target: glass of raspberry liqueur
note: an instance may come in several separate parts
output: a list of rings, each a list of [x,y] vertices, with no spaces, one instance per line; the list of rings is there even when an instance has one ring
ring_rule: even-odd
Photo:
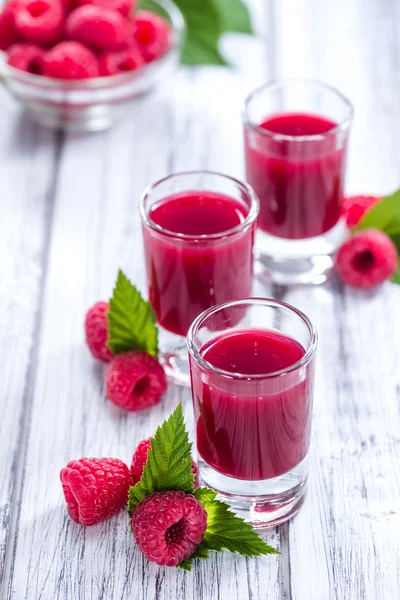
[[[256,251],[261,275],[281,284],[302,283],[320,283],[326,280],[332,271],[335,251],[346,234],[342,211],[342,206],[347,147],[353,112],[352,104],[335,89],[322,83],[308,80],[279,80],[268,83],[252,92],[247,98],[243,114],[246,173],[247,180],[259,197],[260,205]]]
[[[222,302],[251,295],[253,272],[253,248],[259,205],[253,190],[246,184],[223,174],[201,171],[173,174],[155,183],[144,192],[140,206],[149,298],[156,315],[160,330],[160,359],[169,377],[179,383],[190,385],[186,337],[189,327],[195,318],[206,309]]]
[[[290,518],[301,508],[306,492],[308,465],[307,457],[310,439],[317,333],[308,318],[292,306],[273,300],[258,298],[250,298],[221,304],[205,311],[193,323],[188,334],[188,343],[199,474],[204,484],[214,489],[244,519],[257,527],[276,525]]]

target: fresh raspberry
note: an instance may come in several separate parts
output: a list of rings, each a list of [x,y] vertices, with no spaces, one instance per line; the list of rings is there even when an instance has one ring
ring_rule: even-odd
[[[338,250],[336,258],[336,269],[343,282],[353,287],[365,289],[376,286],[392,276],[396,270],[398,265],[398,255],[396,247],[389,237],[381,231],[373,229],[369,229],[357,233],[346,240]]]
[[[108,52],[103,54],[99,59],[99,71],[101,76],[108,76],[135,70],[141,67],[145,63],[140,53],[137,48],[133,46],[129,49],[118,52]]]
[[[132,485],[135,485],[141,479],[146,462],[148,457],[148,453],[151,448],[151,444],[150,437],[141,441],[138,445],[133,455],[132,460],[131,470],[132,480]]]
[[[95,77],[99,75],[98,60],[94,53],[79,42],[69,41],[59,43],[55,46],[44,55],[44,74],[49,77],[68,80],[73,79],[82,79]]]
[[[117,51],[123,48],[129,34],[129,22],[117,10],[103,8],[102,6],[92,5],[85,5],[79,7],[71,12],[66,21],[65,26],[67,37],[92,47],[97,51]]]
[[[133,455],[132,460],[131,470],[132,478],[132,485],[135,485],[141,479],[145,465],[147,461],[149,451],[151,447],[151,442],[149,437],[139,443]],[[194,486],[196,489],[199,485],[199,480],[198,471],[196,463],[192,459],[192,473],[195,475]]]
[[[346,223],[349,228],[355,227],[359,222],[364,215],[374,204],[381,199],[380,197],[370,196],[350,196],[343,199],[343,212],[346,219]]]
[[[19,5],[19,0],[10,0],[3,9],[0,14],[0,50],[7,50],[12,45],[16,43],[21,39],[15,27],[15,15]]]
[[[20,0],[20,4],[15,13],[15,24],[16,30],[20,37],[26,41],[46,45],[51,45],[61,40],[62,35],[64,11],[60,0]]]
[[[136,1],[130,0],[72,0],[74,8],[85,5],[94,5],[99,6],[105,8],[116,10],[126,17],[133,13],[136,8]]]
[[[7,52],[7,60],[8,64],[15,68],[37,75],[42,75],[44,70],[43,63],[44,51],[39,47],[33,44],[23,43],[18,43],[12,45]]]
[[[162,394],[166,391],[167,385],[164,370],[155,358],[144,352],[131,351],[114,356],[107,369],[106,382],[106,395],[113,403],[129,411],[136,411],[150,407],[156,404],[160,401]]]
[[[179,491],[167,491],[155,493],[145,498],[134,511],[131,521],[132,530],[136,541],[144,555],[151,561],[159,565],[175,566],[192,555],[204,537],[207,526],[207,514],[201,503],[192,495]]]
[[[91,353],[94,358],[103,362],[109,362],[113,355],[111,351],[107,346],[108,329],[107,320],[107,312],[109,308],[109,303],[105,302],[99,302],[90,308],[86,315],[84,324],[86,341]]]
[[[113,458],[82,458],[70,462],[60,471],[60,477],[64,494],[67,504],[68,513],[72,520],[82,525],[89,526],[100,522],[119,512],[127,502],[129,488],[131,483],[129,469],[121,460]]]
[[[136,16],[135,21],[136,27],[134,37],[138,45],[144,59],[147,62],[157,59],[164,55],[167,51],[170,45],[171,28],[167,21],[161,17],[149,11],[139,11]]]

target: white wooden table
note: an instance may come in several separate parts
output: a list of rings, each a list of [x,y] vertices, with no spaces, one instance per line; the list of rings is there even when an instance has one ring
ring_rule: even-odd
[[[122,413],[105,400],[101,370],[90,358],[83,341],[83,317],[89,305],[109,296],[119,266],[145,291],[137,198],[145,185],[170,172],[184,169],[209,168],[243,177],[240,106],[248,90],[267,79],[285,76],[309,76],[334,84],[354,101],[356,115],[350,149],[348,191],[384,193],[400,186],[400,6],[396,0],[268,0],[253,1],[253,15],[259,38],[226,41],[226,49],[237,69],[208,68],[182,71],[153,95],[133,105],[126,121],[109,132],[83,136],[52,133],[31,124],[19,111],[15,103],[1,90],[0,137],[0,569],[3,579],[1,600],[203,600],[400,600],[400,288],[388,283],[375,292],[356,293],[334,281],[317,288],[257,287],[256,292],[281,298],[306,311],[318,327],[320,338],[313,430],[310,493],[302,511],[293,521],[271,531],[266,538],[282,552],[278,558],[244,559],[226,553],[201,562],[189,573],[149,564],[136,548],[123,515],[91,528],[80,528],[67,517],[58,474],[69,459],[85,456],[115,456],[129,461],[134,447],[183,399],[189,420],[191,412],[189,392],[171,387],[160,407],[138,415]]]

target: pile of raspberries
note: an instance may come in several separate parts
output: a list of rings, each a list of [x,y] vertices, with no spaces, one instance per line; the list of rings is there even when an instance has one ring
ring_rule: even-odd
[[[7,63],[15,68],[37,75],[66,80],[92,78],[100,76],[110,76],[139,69],[147,63],[161,58],[171,46],[171,27],[167,21],[149,11],[135,11],[135,0],[9,0],[0,14],[0,49],[7,52]]]
[[[162,367],[156,358],[143,351],[132,351],[113,355],[107,344],[108,334],[108,327],[107,314],[109,307],[109,303],[100,301],[90,308],[86,315],[84,324],[86,342],[90,352],[96,360],[108,364],[106,372],[106,394],[108,399],[121,408],[130,411],[138,411],[158,404],[167,388],[166,376]]]
[[[133,513],[130,525],[137,544],[147,558],[158,565],[175,566],[192,555],[204,536],[207,525],[207,514],[202,505],[193,495],[180,491],[165,491],[151,494],[141,501]],[[129,487],[136,484],[141,478],[151,445],[150,438],[141,441],[133,455],[131,469],[121,460],[114,458],[83,458],[71,461],[61,470],[60,477],[69,515],[74,522],[86,526],[95,525],[117,514],[127,504]],[[195,489],[199,484],[197,466],[192,460],[192,471],[195,477],[194,483]]]

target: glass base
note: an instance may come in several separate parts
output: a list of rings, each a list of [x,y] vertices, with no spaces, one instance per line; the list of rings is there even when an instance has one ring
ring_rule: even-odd
[[[92,132],[106,130],[116,121],[122,118],[124,114],[123,107],[113,107],[106,104],[102,105],[85,107],[59,107],[55,105],[44,108],[40,103],[29,103],[26,108],[28,113],[34,121],[45,127],[79,133],[84,132]]]
[[[190,386],[190,372],[189,368],[187,344],[186,337],[176,335],[171,333],[159,326],[159,360],[168,378],[180,385]]]
[[[219,499],[225,501],[237,515],[256,528],[261,528],[278,525],[293,517],[300,509],[305,499],[307,488],[308,462],[307,457],[292,470],[278,477],[259,481],[240,480],[223,475],[211,467],[199,456],[198,464],[199,474],[202,483],[217,492]]]
[[[308,239],[290,240],[276,237],[259,230],[257,234],[255,255],[256,261],[256,275],[261,279],[284,285],[299,284],[320,284],[326,281],[333,273],[335,252],[346,236],[347,231],[344,220],[340,220],[332,229],[323,235]]]

